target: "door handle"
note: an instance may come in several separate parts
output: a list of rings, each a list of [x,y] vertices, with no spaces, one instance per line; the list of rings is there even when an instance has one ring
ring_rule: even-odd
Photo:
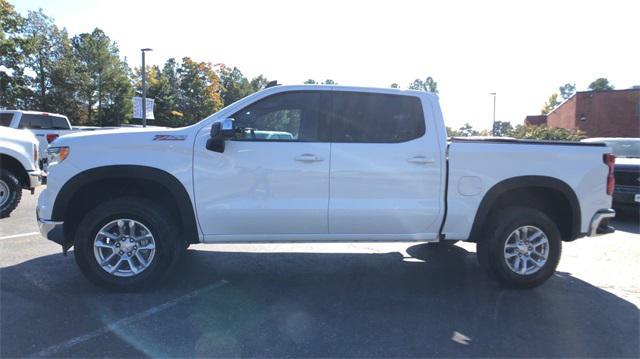
[[[319,156],[317,156],[313,154],[304,154],[300,155],[293,158],[297,161],[304,162],[314,162],[323,161],[323,159]]]
[[[424,156],[416,156],[409,158],[407,161],[411,163],[420,164],[431,164],[435,162],[435,160],[431,158],[428,158]]]

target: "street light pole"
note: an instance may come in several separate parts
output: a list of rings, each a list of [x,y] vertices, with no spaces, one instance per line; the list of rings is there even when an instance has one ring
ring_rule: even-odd
[[[496,93],[494,92],[489,94],[493,96],[493,110],[492,129],[492,135],[495,136],[495,125],[496,119],[495,121],[496,103]]]
[[[146,114],[146,94],[147,90],[146,83],[146,75],[145,56],[145,52],[148,51],[152,51],[152,49],[148,48],[143,48],[142,50],[141,48],[142,58],[142,85],[143,89],[142,106],[143,127],[146,127],[147,123]]]

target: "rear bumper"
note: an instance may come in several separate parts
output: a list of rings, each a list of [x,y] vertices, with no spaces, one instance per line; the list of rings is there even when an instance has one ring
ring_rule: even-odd
[[[640,188],[631,186],[616,186],[613,195],[613,202],[614,206],[636,207],[640,207],[640,203],[637,199],[640,195]]]
[[[616,212],[612,209],[602,209],[597,211],[592,218],[589,227],[589,232],[586,234],[591,237],[599,235],[611,233],[615,231],[615,228],[614,228],[608,224],[608,219],[615,217]]]
[[[37,187],[41,185],[46,181],[45,178],[45,173],[42,171],[38,170],[36,171],[32,171],[28,172],[29,178],[29,189],[32,189]]]

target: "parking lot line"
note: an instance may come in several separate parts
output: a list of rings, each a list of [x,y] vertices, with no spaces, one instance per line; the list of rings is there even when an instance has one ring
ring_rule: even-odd
[[[12,235],[0,237],[0,240],[16,238],[31,236],[41,234],[38,232],[28,232],[30,233],[25,233]]]
[[[51,356],[60,351],[103,335],[153,315],[170,308],[195,297],[200,294],[220,287],[228,283],[226,280],[221,280],[210,285],[193,291],[189,293],[159,305],[150,308],[142,312],[119,320],[93,331],[70,339],[55,345],[53,345],[38,352],[27,356],[28,357],[46,357]]]

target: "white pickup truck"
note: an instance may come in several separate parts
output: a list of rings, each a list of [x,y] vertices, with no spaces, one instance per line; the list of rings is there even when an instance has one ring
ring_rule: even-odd
[[[0,110],[0,126],[28,130],[34,134],[38,140],[39,144],[40,164],[40,168],[46,168],[46,150],[48,146],[52,141],[60,136],[79,131],[79,129],[73,129],[67,117],[63,115],[37,111],[9,110]]]
[[[561,242],[612,231],[602,220],[615,216],[611,208],[614,158],[604,144],[562,143],[509,140],[448,140],[437,96],[422,92],[387,89],[305,85],[272,87],[249,96],[191,126],[177,129],[139,129],[70,134],[53,142],[49,151],[50,170],[48,188],[40,195],[36,214],[42,235],[62,245],[64,251],[74,245],[75,258],[82,272],[95,283],[114,289],[127,290],[142,287],[157,280],[190,243],[305,242],[377,242],[400,241],[436,242],[436,246],[460,240],[476,242],[480,262],[499,282],[512,287],[524,288],[539,285],[552,275],[560,259]],[[259,135],[272,132],[292,135],[272,137]]]
[[[32,133],[24,130],[18,130],[4,127],[0,127],[0,219],[9,216],[13,210],[17,207],[22,197],[22,189],[30,190],[33,195],[35,187],[39,186],[43,177],[43,173],[38,166],[38,142]]]

